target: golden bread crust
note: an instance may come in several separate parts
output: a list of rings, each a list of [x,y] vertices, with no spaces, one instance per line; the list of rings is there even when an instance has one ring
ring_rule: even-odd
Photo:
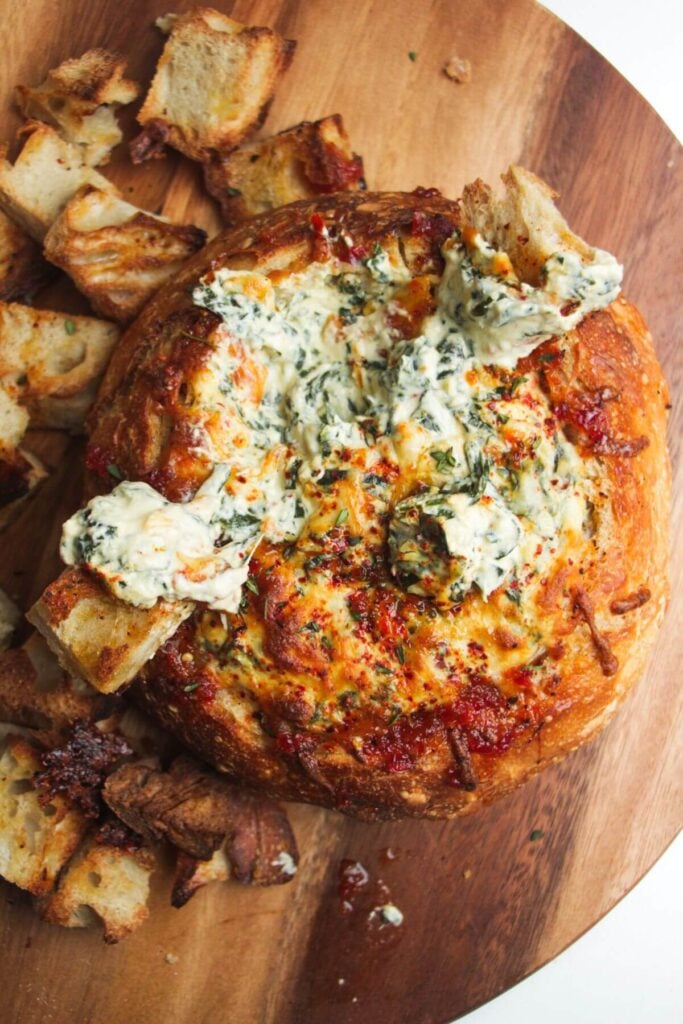
[[[369,819],[462,814],[514,787],[597,733],[641,675],[667,600],[669,471],[665,442],[667,391],[648,331],[636,309],[623,299],[588,317],[570,335],[544,344],[518,365],[534,394],[527,400],[561,432],[588,474],[597,480],[594,528],[533,584],[530,621],[500,588],[486,600],[470,593],[455,615],[433,615],[429,600],[402,593],[389,572],[380,540],[367,564],[339,557],[333,547],[348,530],[327,529],[327,563],[311,568],[310,534],[289,556],[278,546],[262,545],[254,561],[255,589],[225,630],[216,614],[198,609],[145,667],[137,695],[151,712],[195,751],[228,773],[244,777],[281,797],[327,805]],[[148,305],[115,352],[91,417],[92,437],[88,455],[93,490],[110,489],[106,466],[114,462],[128,479],[144,479],[175,501],[189,498],[211,470],[211,462],[191,445],[192,403],[186,401],[219,318],[193,305],[189,291],[205,272],[226,266],[272,272],[348,254],[348,236],[367,253],[376,242],[399,248],[414,279],[441,270],[440,246],[460,223],[460,207],[429,191],[410,194],[345,194],[298,203],[224,233],[197,256]],[[364,664],[389,663],[405,700],[392,720],[364,686]],[[354,483],[336,480],[321,501],[326,510],[343,505],[351,512],[347,526],[361,533],[372,499]],[[416,481],[395,480],[386,472],[390,503]],[[317,707],[337,698],[338,712],[320,723]],[[308,629],[313,618],[323,626],[327,646],[321,646],[318,628]],[[495,366],[480,371],[504,380]]]

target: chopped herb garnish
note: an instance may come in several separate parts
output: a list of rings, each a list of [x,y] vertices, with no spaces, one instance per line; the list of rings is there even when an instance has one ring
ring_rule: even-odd
[[[400,644],[396,648],[396,655],[400,664],[404,665],[406,660],[404,648]]]
[[[446,472],[448,468],[454,468],[456,464],[455,458],[451,447],[447,450],[434,450],[430,451],[430,455],[436,464],[437,470],[442,473]]]
[[[115,463],[111,463],[107,465],[107,471],[111,476],[120,481],[124,480],[123,475],[118,467]]]
[[[390,675],[392,674],[392,670],[386,666],[380,663],[375,665],[376,671],[382,674]]]
[[[347,509],[343,507],[338,514],[336,520],[336,525],[339,526],[343,524],[349,517],[349,513]]]
[[[192,692],[198,688],[200,684],[196,682],[183,687],[184,692],[188,693]]]
[[[258,585],[255,580],[250,576],[245,582],[245,586],[253,593],[258,595],[260,593]]]
[[[505,593],[509,600],[511,600],[514,604],[519,605],[521,600],[521,595],[519,589],[508,588],[510,589],[506,589]]]
[[[300,627],[298,632],[300,633],[304,632],[317,633],[321,631],[320,625],[316,621],[312,620]]]
[[[67,334],[71,336],[76,333],[77,329],[76,323],[72,319],[67,319],[64,323],[64,327]]]
[[[242,191],[240,189],[233,187],[228,187],[226,190],[228,197],[237,197],[242,195]]]
[[[416,51],[409,51],[408,54],[409,59],[413,62],[417,61],[417,56],[418,56]]]
[[[402,708],[398,705],[392,705],[391,714],[388,720],[388,724],[391,725],[395,723],[402,713]]]
[[[530,842],[535,842],[543,838],[544,834],[543,830],[539,829],[535,829],[531,831],[529,838]]]
[[[329,650],[333,650],[333,644],[330,638],[324,635],[322,635],[320,643],[321,641],[322,646]]]

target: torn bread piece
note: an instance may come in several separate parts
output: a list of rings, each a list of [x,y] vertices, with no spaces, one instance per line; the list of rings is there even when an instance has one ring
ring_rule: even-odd
[[[204,166],[206,188],[220,202],[224,223],[231,225],[292,202],[321,194],[357,190],[365,187],[362,157],[353,152],[341,116],[336,114],[314,122],[303,122],[274,136],[253,142],[225,155],[219,153]]]
[[[18,625],[21,619],[21,613],[14,603],[4,591],[0,588],[0,652],[4,652],[10,644],[12,636]],[[3,720],[1,703],[2,673],[2,655],[0,655],[0,720]]]
[[[53,127],[37,121],[29,121],[22,130],[25,140],[23,147],[13,165],[6,158],[7,146],[0,146],[0,209],[23,228],[31,237],[40,242],[69,199],[86,183],[103,190],[119,194],[113,184],[84,162],[80,148],[64,140]]]
[[[34,776],[40,768],[40,751],[24,737],[9,734],[1,746],[0,763],[0,876],[35,895],[42,895],[51,892],[58,874],[78,845],[86,830],[87,819],[59,796],[45,803],[41,802],[33,784]]]
[[[19,446],[29,425],[29,414],[19,403],[16,388],[12,387],[11,383],[0,380],[0,530],[8,525],[17,513],[23,502],[46,476],[47,472],[38,459],[30,453],[22,450]]]
[[[28,412],[32,426],[66,429],[76,433],[83,429],[84,418],[94,398],[99,383],[120,333],[114,324],[86,316],[75,316],[38,309],[14,303],[0,303],[0,381],[12,388],[18,399]]]
[[[189,602],[158,602],[152,609],[140,609],[116,600],[87,571],[69,567],[49,586],[27,614],[27,618],[42,634],[67,672],[86,681],[102,693],[114,692],[133,680],[142,667],[192,612],[194,605]]]
[[[0,720],[39,731],[40,739],[49,744],[55,745],[61,741],[67,729],[79,721],[90,722],[104,718],[111,710],[111,699],[70,678],[61,668],[41,636],[34,633],[21,647],[0,653]]]
[[[222,848],[235,878],[241,882],[266,885],[287,882],[294,876],[298,860],[296,842],[285,812],[280,806],[267,798],[236,786],[210,768],[187,756],[174,759],[167,772],[146,764],[126,764],[108,776],[103,789],[104,800],[114,813],[132,829],[150,841],[166,839],[183,852],[199,860],[209,860]]]
[[[162,154],[166,142],[194,160],[207,160],[214,151],[226,151],[235,147],[256,131],[264,121],[278,82],[291,61],[296,44],[269,28],[246,26],[211,8],[198,6],[179,16],[162,20],[170,32],[144,103],[137,117],[144,130],[130,145],[134,164]]]
[[[54,268],[44,260],[40,246],[5,214],[0,211],[0,300],[5,301],[28,297],[45,285],[56,272]]]
[[[154,854],[144,846],[120,845],[115,841],[107,841],[105,830],[97,830],[88,837],[62,873],[56,890],[44,900],[39,901],[39,908],[44,921],[70,928],[90,926],[100,920],[104,927],[104,940],[108,943],[117,943],[138,928],[148,917],[148,901],[151,875],[156,865]]]
[[[536,286],[542,284],[542,268],[550,256],[565,249],[574,250],[582,259],[591,260],[596,251],[572,231],[555,204],[557,194],[544,182],[531,172],[519,166],[512,166],[501,177],[506,190],[502,198],[497,198],[490,187],[479,179],[464,188],[462,200],[463,223],[475,229],[493,248],[507,253],[518,277],[526,283]]]
[[[132,321],[160,285],[177,273],[185,261],[205,243],[206,233],[193,225],[176,225],[163,218],[149,214],[107,192],[87,185],[69,201],[45,237],[45,254],[50,261],[68,273],[97,313],[123,323]]]
[[[231,868],[224,844],[207,860],[201,860],[181,851],[177,853],[171,898],[171,905],[178,909],[185,905],[194,894],[201,888],[213,882],[226,881],[231,878]]]
[[[44,81],[37,87],[18,85],[15,90],[16,103],[25,117],[38,119],[56,127],[65,140],[79,146],[84,163],[94,167],[107,161],[113,148],[122,140],[122,134],[115,116],[116,107],[133,102],[139,93],[139,85],[125,78],[125,62],[119,55],[96,47],[76,58],[66,60],[56,68],[49,71]]]

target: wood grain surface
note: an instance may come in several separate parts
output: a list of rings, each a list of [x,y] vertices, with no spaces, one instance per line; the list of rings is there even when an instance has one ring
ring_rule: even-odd
[[[273,26],[298,42],[298,51],[265,124],[267,134],[307,118],[342,112],[355,148],[364,155],[370,188],[437,186],[453,197],[476,175],[492,182],[510,162],[521,162],[549,181],[562,195],[561,205],[573,226],[590,241],[613,251],[626,263],[625,291],[648,319],[674,395],[670,435],[674,472],[672,604],[644,681],[604,735],[510,797],[464,821],[364,825],[314,808],[293,806],[291,813],[303,855],[299,875],[290,886],[254,892],[232,883],[205,889],[181,912],[168,905],[168,871],[155,876],[151,918],[142,930],[118,947],[105,947],[95,931],[66,931],[39,922],[24,894],[4,884],[0,891],[0,1019],[14,1024],[438,1024],[451,1020],[513,984],[560,952],[615,904],[656,860],[681,825],[679,668],[683,627],[681,488],[681,258],[683,187],[679,145],[643,99],[578,36],[530,0],[267,0],[213,3],[243,21]],[[13,83],[35,83],[56,63],[97,44],[128,54],[132,76],[146,83],[162,46],[152,20],[167,9],[166,0],[1,0],[3,61],[0,67],[0,138],[9,138],[19,123],[10,102]],[[79,443],[41,433],[32,440],[56,471],[1,542],[0,583],[27,606],[55,571],[59,522],[79,501]],[[216,212],[201,193],[198,168],[174,156],[133,169],[123,147],[106,172],[140,206],[216,229]],[[341,857],[361,861],[372,876],[368,905],[349,915],[341,914],[336,882]],[[380,894],[379,879],[406,916],[403,927],[370,937],[364,915]],[[472,60],[472,83],[458,86],[440,73],[447,59],[456,54]],[[39,302],[72,311],[82,307],[74,291],[62,284]],[[132,132],[132,111],[123,120]]]

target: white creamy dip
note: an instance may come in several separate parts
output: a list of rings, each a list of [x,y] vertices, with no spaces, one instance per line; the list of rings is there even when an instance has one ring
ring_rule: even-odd
[[[342,449],[377,448],[406,473],[420,467],[421,490],[396,505],[389,527],[391,563],[395,578],[408,589],[457,603],[475,586],[485,598],[532,560],[538,568],[548,556],[546,541],[571,543],[590,515],[590,474],[559,432],[549,433],[543,427],[547,406],[523,375],[502,386],[487,385],[482,363],[511,367],[545,339],[573,328],[587,312],[607,305],[618,295],[621,269],[612,256],[597,249],[585,263],[573,250],[554,253],[545,263],[542,288],[518,282],[509,260],[474,234],[466,244],[456,235],[444,245],[445,271],[435,286],[436,309],[423,320],[418,337],[402,339],[392,326],[391,315],[402,315],[401,294],[411,276],[398,252],[377,247],[363,264],[313,263],[303,271],[272,279],[256,271],[223,269],[207,274],[193,291],[193,302],[219,315],[223,325],[212,334],[212,352],[192,386],[199,406],[219,414],[222,430],[211,435],[216,470],[190,503],[171,503],[143,483],[122,483],[107,497],[97,498],[65,524],[61,555],[69,564],[88,564],[105,579],[118,598],[147,608],[159,598],[196,600],[224,610],[236,610],[247,574],[249,553],[261,536],[276,542],[296,540],[315,506],[310,493],[327,468],[339,465]],[[522,443],[528,436],[530,453],[515,470],[506,467],[506,427]],[[247,365],[260,385],[247,388],[239,375]]]
[[[248,554],[242,545],[235,543],[216,548],[221,532],[220,514],[223,488],[230,472],[229,466],[218,466],[193,499],[186,503],[170,502],[147,484],[140,482],[122,482],[108,495],[96,497],[64,524],[60,552],[66,564],[87,564],[99,575],[118,598],[139,607],[152,607],[158,599],[201,601],[216,609],[233,612],[238,608],[243,584],[248,574]]]

